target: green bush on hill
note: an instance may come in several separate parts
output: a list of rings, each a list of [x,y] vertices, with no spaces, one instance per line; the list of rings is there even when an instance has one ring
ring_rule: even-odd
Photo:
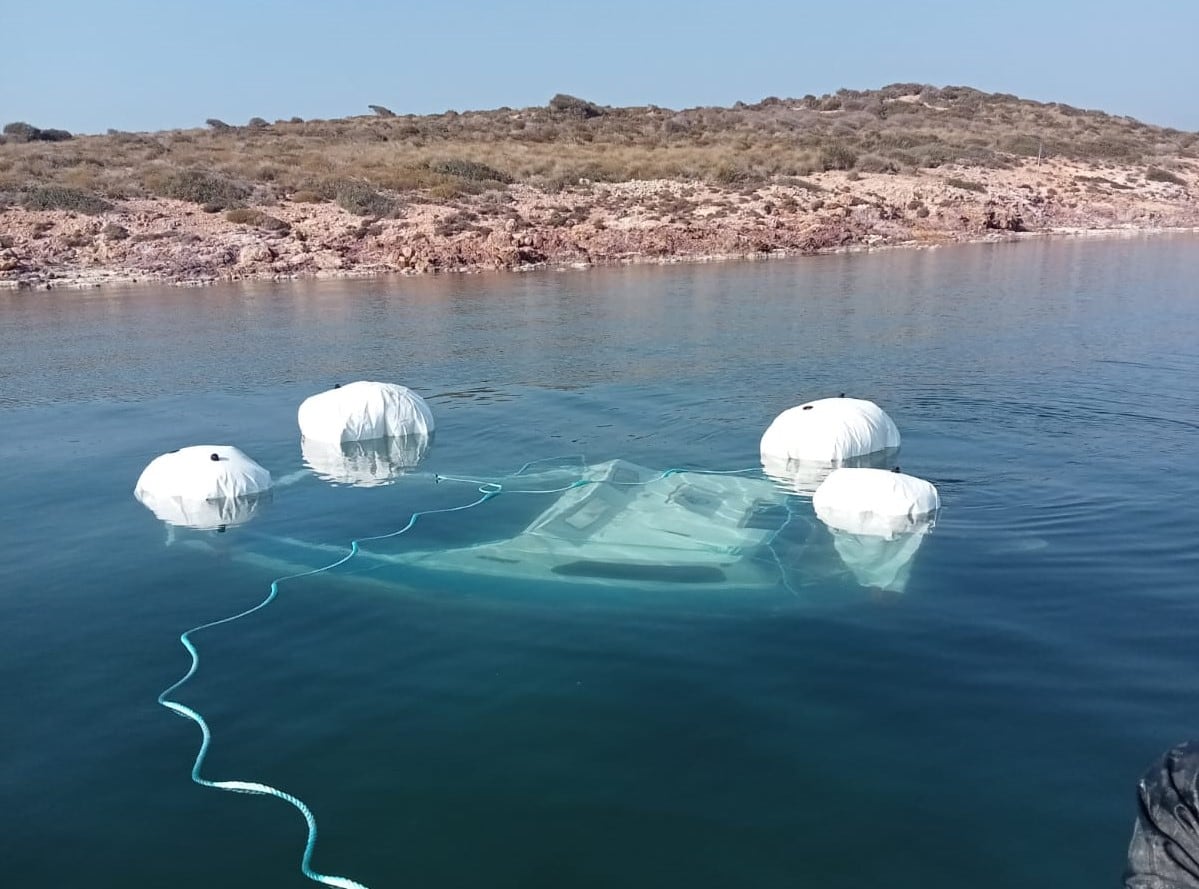
[[[839,143],[833,143],[820,148],[820,164],[822,170],[851,170],[857,162],[857,155],[851,148]]]
[[[1150,167],[1145,174],[1145,178],[1150,181],[1164,182],[1184,186],[1187,184],[1185,180],[1169,171],[1154,167]]]
[[[986,188],[983,184],[976,181],[963,179],[954,177],[950,177],[945,180],[946,185],[956,188],[976,192],[985,192]]]
[[[21,205],[28,210],[63,210],[79,212],[88,215],[96,215],[113,209],[112,203],[86,191],[57,185],[35,185],[23,191],[20,198]]]
[[[349,181],[338,184],[335,194],[335,200],[343,209],[352,214],[364,217],[381,217],[391,215],[396,208],[395,202],[390,198],[382,194],[365,182]]]
[[[483,163],[468,160],[456,159],[446,159],[431,161],[428,167],[435,173],[471,181],[484,182],[495,182],[507,184],[513,181],[512,177]]]
[[[200,204],[212,212],[241,205],[250,196],[250,188],[211,172],[193,169],[179,171],[159,177],[151,177],[146,187],[159,196]]]
[[[225,217],[228,221],[239,224],[250,225],[270,231],[285,232],[290,231],[290,225],[285,221],[257,209],[249,208],[235,208],[226,212]]]

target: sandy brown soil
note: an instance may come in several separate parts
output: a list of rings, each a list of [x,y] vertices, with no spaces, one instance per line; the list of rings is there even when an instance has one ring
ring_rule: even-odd
[[[100,216],[9,208],[0,213],[0,288],[90,287],[108,283],[208,283],[222,280],[442,272],[642,261],[673,261],[812,253],[867,247],[938,244],[1020,236],[1024,233],[1071,233],[1199,228],[1199,183],[1187,178],[1186,185],[1145,180],[1142,168],[1053,160],[1006,169],[948,166],[914,175],[828,172],[787,183],[737,189],[667,180],[610,184],[585,182],[552,195],[521,185],[444,204],[411,202],[394,219],[362,220],[331,204],[281,203],[259,209],[287,225],[276,230],[236,223],[187,203],[163,199],[129,200]],[[975,187],[951,186],[952,178]]]

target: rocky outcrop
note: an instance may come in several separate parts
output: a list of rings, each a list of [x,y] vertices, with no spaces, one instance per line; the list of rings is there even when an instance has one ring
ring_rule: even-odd
[[[581,184],[552,194],[521,185],[445,202],[410,202],[391,219],[360,219],[333,204],[287,203],[262,209],[263,216],[280,221],[271,228],[238,224],[184,202],[164,199],[128,200],[99,215],[9,208],[0,212],[0,286],[56,287],[121,281],[204,282],[233,279],[519,269],[545,264],[580,264],[802,254],[891,245],[946,243],[1060,231],[1199,227],[1199,208],[1192,191],[1199,183],[1150,181],[1139,169],[1104,169],[1101,177],[1084,164],[1057,161],[998,169],[951,167],[912,175],[829,172],[790,182],[724,188],[693,182],[667,181]]]

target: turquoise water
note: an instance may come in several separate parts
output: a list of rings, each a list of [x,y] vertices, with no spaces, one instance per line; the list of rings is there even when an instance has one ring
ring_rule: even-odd
[[[879,595],[836,573],[808,505],[796,501],[795,545],[779,548],[792,585],[586,583],[427,572],[340,572],[285,584],[276,602],[244,620],[199,634],[200,673],[175,696],[206,716],[215,735],[205,774],[272,784],[304,798],[321,824],[314,867],[372,886],[653,887],[1090,887],[1117,882],[1130,829],[1135,779],[1157,752],[1199,732],[1196,435],[1199,425],[1199,242],[1185,238],[1037,243],[759,263],[405,280],[0,296],[0,742],[0,859],[12,886],[302,887],[303,820],[282,801],[203,790],[188,779],[200,732],[154,701],[188,666],[180,632],[249,607],[266,595],[282,538],[334,545],[403,527],[413,510],[469,503],[475,490],[432,475],[504,476],[530,460],[628,460],[650,468],[755,466],[760,432],[786,406],[840,391],[878,400],[901,426],[903,470],[936,482],[945,506],[901,594]],[[421,470],[386,488],[337,487],[307,476],[281,489],[250,524],[218,533],[169,535],[130,492],[141,468],[157,454],[188,444],[235,443],[281,478],[303,470],[294,410],[305,395],[354,378],[399,380],[428,395],[440,428]],[[547,495],[503,495],[470,511],[434,517],[387,546],[391,554],[503,538],[553,502]]]

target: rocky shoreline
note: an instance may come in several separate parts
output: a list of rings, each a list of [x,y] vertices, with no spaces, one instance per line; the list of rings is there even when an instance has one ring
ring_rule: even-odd
[[[118,284],[205,284],[231,280],[317,278],[503,270],[641,262],[667,262],[799,255],[881,247],[920,246],[1016,238],[1039,234],[1074,234],[1199,229],[1199,184],[1192,175],[1173,182],[1148,179],[1142,167],[1052,159],[999,169],[953,165],[912,174],[831,171],[769,184],[737,187],[671,180],[595,183],[585,180],[554,193],[521,184],[443,202],[413,198],[389,218],[360,218],[331,203],[301,203],[289,200],[223,213],[206,213],[195,204],[161,198],[129,199],[98,215],[58,210],[0,209],[0,289],[66,289]]]

